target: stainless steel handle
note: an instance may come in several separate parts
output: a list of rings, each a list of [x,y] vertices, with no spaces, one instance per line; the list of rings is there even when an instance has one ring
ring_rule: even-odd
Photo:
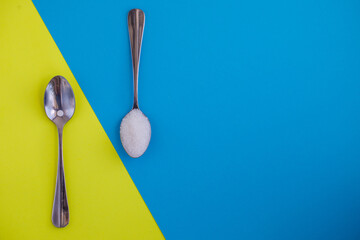
[[[59,154],[58,165],[56,185],[55,192],[53,207],[52,216],[52,222],[55,227],[61,228],[67,226],[69,222],[69,211],[66,191],[65,180],[63,160],[62,141],[62,134],[63,130],[62,128],[58,128],[59,142],[59,150],[58,148]]]
[[[130,41],[133,69],[134,91],[134,99],[133,108],[139,108],[138,103],[138,82],[139,66],[141,47],[142,42],[143,32],[145,21],[145,16],[143,11],[139,9],[133,9],[129,11],[128,16],[128,25]]]

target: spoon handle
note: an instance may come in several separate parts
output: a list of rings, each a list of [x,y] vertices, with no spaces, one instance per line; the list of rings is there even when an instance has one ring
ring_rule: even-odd
[[[133,108],[139,108],[138,103],[138,81],[139,65],[141,48],[143,32],[145,21],[145,16],[143,11],[139,9],[133,9],[129,11],[128,16],[128,25],[130,40],[131,51],[132,57],[133,70],[134,88],[134,101]]]
[[[67,226],[69,222],[69,211],[66,191],[64,171],[63,161],[62,140],[62,134],[63,130],[62,128],[58,128],[59,142],[59,154],[58,165],[56,185],[55,192],[52,215],[52,222],[55,227],[61,228]]]

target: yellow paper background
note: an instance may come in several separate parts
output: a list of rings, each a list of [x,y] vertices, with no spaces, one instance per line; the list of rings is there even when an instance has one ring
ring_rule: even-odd
[[[111,143],[91,108],[70,70],[30,0],[0,0],[0,169],[0,240],[19,239],[25,240],[56,239],[87,239],[163,239],[163,236],[142,199]],[[73,87],[76,100],[76,109],[73,117],[64,128],[64,155],[65,173],[70,213],[70,224],[62,229],[55,228],[51,222],[51,214],[56,177],[57,159],[57,131],[55,126],[45,115],[43,103],[44,92],[48,82],[54,75],[63,75]]]

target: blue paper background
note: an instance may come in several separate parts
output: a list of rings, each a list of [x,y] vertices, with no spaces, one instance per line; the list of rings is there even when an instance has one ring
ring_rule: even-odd
[[[163,233],[167,239],[360,239],[360,5],[357,0],[254,1],[237,1],[233,0],[213,1],[192,0],[180,1],[143,0],[123,1],[108,0],[98,1],[56,1],[34,0],[35,5],[70,67]],[[119,141],[119,127],[121,119],[130,110],[132,103],[132,71],[127,26],[127,12],[134,7],[144,9],[146,20],[140,69],[139,90],[140,109],[150,118],[153,134],[148,151],[139,159],[132,159],[127,156]]]

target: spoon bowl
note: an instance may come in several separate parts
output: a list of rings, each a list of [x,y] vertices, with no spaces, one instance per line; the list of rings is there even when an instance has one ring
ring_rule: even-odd
[[[69,83],[64,77],[60,76],[54,76],[49,83],[45,91],[44,103],[45,107],[45,111],[49,119],[54,122],[58,126],[64,126],[66,122],[70,120],[74,113],[75,109],[75,99],[73,91]]]
[[[140,109],[134,108],[124,117],[121,123],[120,128],[120,135],[122,144],[124,148],[128,155],[134,158],[137,158],[144,154],[149,144],[151,136],[151,126],[149,121],[145,114],[142,113]]]

